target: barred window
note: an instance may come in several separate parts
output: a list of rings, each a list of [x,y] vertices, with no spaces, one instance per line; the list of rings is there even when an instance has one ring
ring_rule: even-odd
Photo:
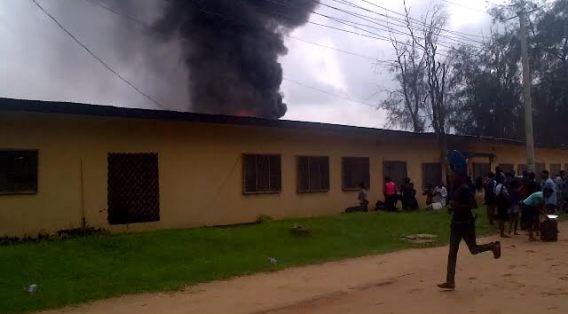
[[[158,154],[154,153],[110,153],[107,158],[108,164],[108,220],[110,224],[124,224],[156,221],[160,221],[159,178]]]
[[[342,190],[355,190],[359,189],[359,185],[364,182],[365,186],[370,189],[369,159],[368,157],[342,157]]]
[[[402,161],[383,161],[383,173],[384,177],[388,177],[394,181],[399,187],[403,184],[403,179],[407,177],[407,166],[406,162]]]
[[[423,179],[422,181],[424,189],[429,186],[433,187],[439,185],[442,181],[442,167],[441,163],[423,163],[422,166]]]
[[[281,155],[244,154],[243,157],[243,170],[244,182],[243,191],[245,194],[264,193],[279,193],[281,190]]]
[[[302,193],[313,192],[324,192],[329,191],[329,158],[322,156],[299,156],[297,159],[297,166],[298,192]]]
[[[38,150],[0,150],[0,194],[33,194],[37,193],[38,185]]]

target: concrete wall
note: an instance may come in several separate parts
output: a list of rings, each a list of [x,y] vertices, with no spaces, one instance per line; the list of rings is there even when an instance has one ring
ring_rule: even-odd
[[[417,139],[411,136],[392,139],[324,131],[147,120],[51,114],[5,112],[0,115],[0,149],[37,149],[39,153],[38,193],[33,195],[0,195],[0,235],[31,235],[41,232],[51,232],[80,226],[83,213],[89,225],[109,229],[116,232],[240,223],[253,221],[262,213],[276,218],[313,216],[337,213],[357,203],[357,192],[341,191],[341,157],[362,156],[370,158],[370,204],[382,198],[382,161],[407,161],[408,175],[414,180],[422,205],[424,201],[421,195],[422,177],[421,162],[437,162],[439,154],[433,140]],[[160,196],[160,222],[124,225],[109,225],[107,219],[107,153],[154,152],[159,154]],[[242,190],[242,153],[269,153],[280,154],[282,159],[282,192],[277,194],[243,195]],[[296,159],[298,155],[330,156],[330,192],[299,194],[296,190]],[[524,147],[518,146],[475,144],[466,149],[482,152],[493,151],[497,156],[496,162],[523,163]],[[538,161],[564,164],[568,162],[568,151],[554,150],[539,150],[537,156]]]

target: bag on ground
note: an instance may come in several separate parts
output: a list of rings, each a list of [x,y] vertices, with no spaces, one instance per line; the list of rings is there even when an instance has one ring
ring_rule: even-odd
[[[558,228],[557,221],[554,219],[546,219],[541,223],[540,228],[540,236],[542,241],[547,242],[553,242],[557,241],[558,233]]]

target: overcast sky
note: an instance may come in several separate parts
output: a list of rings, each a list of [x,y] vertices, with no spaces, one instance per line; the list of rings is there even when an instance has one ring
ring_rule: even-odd
[[[385,113],[376,109],[376,105],[385,95],[384,90],[393,87],[392,76],[385,64],[374,62],[373,58],[384,60],[393,59],[392,48],[389,43],[329,29],[309,23],[292,32],[286,40],[289,53],[281,58],[285,80],[281,86],[289,110],[283,119],[314,121],[363,126],[384,127]],[[69,101],[130,107],[150,108],[154,105],[106,69],[64,33],[29,0],[0,0],[0,97]],[[177,43],[157,44],[140,25],[113,14],[92,3],[99,0],[37,0],[97,55],[128,80],[172,110],[188,110],[189,99],[185,69]],[[447,29],[480,35],[487,32],[491,19],[483,12],[489,4],[484,0],[438,2],[445,5],[449,18]],[[137,12],[137,18],[150,23],[158,17],[160,0],[137,0],[145,9]],[[406,1],[417,18],[432,1],[426,0]],[[403,11],[402,0],[370,0],[380,5],[399,12]],[[320,16],[312,16],[310,21],[344,28]],[[376,11],[381,10],[358,0],[351,1]],[[320,12],[342,16],[328,8],[318,8]],[[326,46],[355,53],[361,56],[356,56],[323,47]],[[320,0],[324,3],[335,4],[332,0]],[[495,4],[502,1],[490,0]],[[347,20],[353,17],[343,16]]]

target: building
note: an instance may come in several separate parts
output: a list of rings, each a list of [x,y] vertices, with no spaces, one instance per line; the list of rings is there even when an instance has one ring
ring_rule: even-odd
[[[439,156],[434,135],[306,122],[223,116],[66,103],[7,99],[0,99],[0,236],[20,236],[80,227],[83,223],[117,232],[241,223],[254,221],[261,213],[277,218],[324,215],[338,213],[357,203],[357,185],[362,181],[369,183],[371,204],[382,198],[383,176],[389,175],[399,180],[404,176],[412,177],[422,204],[421,186],[441,180]],[[507,169],[523,168],[525,149],[522,143],[510,140],[452,136],[449,145],[468,154],[472,173],[476,176],[484,174],[493,166],[500,165]],[[557,171],[568,166],[568,149],[537,148],[539,168],[549,168]]]

